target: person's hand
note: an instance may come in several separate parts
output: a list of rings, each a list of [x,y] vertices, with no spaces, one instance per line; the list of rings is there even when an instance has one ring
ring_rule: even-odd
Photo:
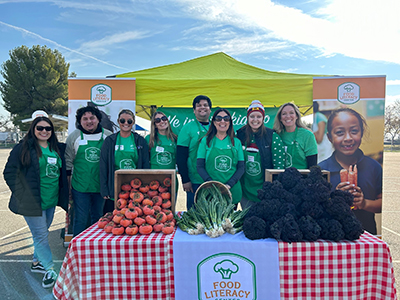
[[[186,183],[183,183],[183,190],[186,192],[191,192],[193,193],[192,183],[190,181]]]
[[[109,196],[104,196],[103,198],[106,200],[111,199],[111,197]]]
[[[340,182],[336,187],[337,190],[340,190],[350,192],[350,193],[354,192],[355,188],[356,188],[354,184],[350,184],[350,182]]]
[[[231,188],[231,186],[227,184],[224,185],[230,190]]]
[[[354,201],[353,202],[354,206],[358,209],[365,209],[366,203],[363,192],[362,191],[360,187],[356,186],[355,185],[354,190],[352,193],[354,197]]]

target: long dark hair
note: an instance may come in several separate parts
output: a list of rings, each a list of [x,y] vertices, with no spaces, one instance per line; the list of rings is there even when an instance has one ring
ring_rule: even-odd
[[[227,131],[227,135],[230,139],[233,146],[234,144],[234,138],[235,136],[233,127],[233,123],[231,115],[228,110],[227,110],[223,108],[219,108],[213,114],[209,129],[206,135],[207,137],[207,146],[210,147],[210,143],[214,136],[216,135],[217,131],[217,130],[214,124],[215,118],[220,112],[225,112],[230,118],[229,124],[230,124],[228,129]]]
[[[149,149],[153,148],[157,142],[159,142],[158,132],[158,128],[155,125],[155,117],[157,114],[161,114],[161,115],[166,117],[166,116],[163,112],[157,111],[152,115],[151,120],[151,128],[149,140]],[[166,130],[166,137],[170,140],[176,143],[177,139],[177,135],[172,131],[171,125],[168,119],[167,120],[168,126]]]
[[[263,139],[263,136],[267,134],[267,130],[264,124],[264,123],[258,128],[256,132],[253,132],[253,131],[248,122],[247,123],[245,126],[246,140],[246,144],[244,145],[248,146],[251,142],[253,135],[253,134],[259,136],[257,137]]]
[[[48,140],[49,146],[50,151],[56,151],[60,155],[58,144],[58,140],[55,134],[54,130],[54,126],[50,119],[41,115],[40,117],[35,118],[32,122],[28,132],[25,136],[22,141],[21,160],[22,165],[25,167],[29,166],[31,164],[30,149],[32,144],[35,149],[38,157],[41,157],[42,153],[39,143],[35,134],[35,130],[36,126],[39,122],[44,121],[48,123],[52,128],[51,132],[52,134]]]

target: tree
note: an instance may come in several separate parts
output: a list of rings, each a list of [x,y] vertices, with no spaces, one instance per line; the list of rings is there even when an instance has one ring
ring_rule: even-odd
[[[400,131],[400,100],[396,100],[393,104],[386,107],[385,116],[385,123],[384,132],[385,136],[390,136],[391,140],[391,146],[393,147],[394,140],[398,137],[399,137]]]
[[[50,49],[45,46],[36,45],[31,48],[24,46],[17,47],[9,52],[10,58],[2,64],[0,73],[3,77],[4,81],[0,83],[0,90],[4,103],[4,108],[11,113],[14,124],[20,126],[22,130],[26,125],[21,123],[21,120],[30,117],[34,111],[40,109],[45,111],[49,114],[67,115],[68,107],[67,103],[68,99],[68,75],[69,65],[59,51]]]

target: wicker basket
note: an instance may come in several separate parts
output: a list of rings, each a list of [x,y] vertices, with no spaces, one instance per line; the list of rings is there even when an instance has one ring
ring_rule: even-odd
[[[207,181],[200,185],[195,194],[194,201],[196,203],[197,196],[199,191],[202,189],[206,189],[212,187],[212,185],[213,185],[220,189],[221,193],[224,195],[228,195],[230,199],[232,199],[232,195],[230,190],[226,187],[226,185],[218,181]]]

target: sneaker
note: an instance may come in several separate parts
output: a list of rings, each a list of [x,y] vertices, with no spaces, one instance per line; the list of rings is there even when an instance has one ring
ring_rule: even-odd
[[[40,262],[35,265],[36,264],[32,263],[30,270],[31,268],[31,272],[35,273],[39,273],[44,274],[46,273],[46,271],[41,263]]]
[[[45,288],[49,288],[53,286],[54,285],[58,275],[55,271],[54,269],[49,269],[45,274],[42,280],[42,287]]]

